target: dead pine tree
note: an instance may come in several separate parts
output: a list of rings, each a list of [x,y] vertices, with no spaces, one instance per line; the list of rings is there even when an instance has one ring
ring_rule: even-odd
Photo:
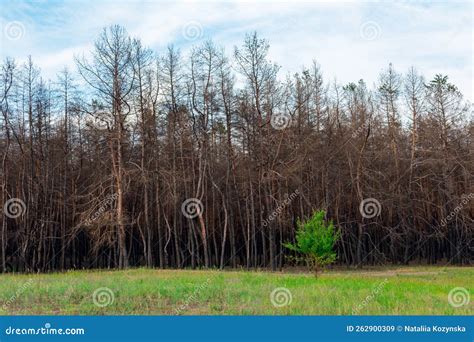
[[[123,27],[116,25],[104,29],[95,44],[90,62],[85,58],[75,58],[80,74],[94,92],[99,104],[98,108],[92,113],[97,122],[106,126],[109,133],[108,142],[110,153],[111,172],[115,183],[116,201],[115,205],[116,217],[116,225],[118,241],[118,268],[125,268],[129,267],[129,258],[126,243],[127,225],[125,207],[125,191],[126,175],[124,157],[127,139],[127,121],[131,111],[130,98],[135,83],[136,75],[134,65],[133,48],[132,41]]]

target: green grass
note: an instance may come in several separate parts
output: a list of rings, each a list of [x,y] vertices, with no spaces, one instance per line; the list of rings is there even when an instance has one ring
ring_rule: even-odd
[[[113,315],[132,314],[177,315],[327,315],[473,315],[474,307],[472,301],[458,308],[451,306],[448,301],[448,294],[453,288],[462,287],[469,291],[474,279],[474,267],[405,267],[350,271],[329,271],[315,278],[312,274],[296,273],[278,273],[247,271],[213,271],[135,269],[124,271],[76,271],[50,274],[0,275],[0,315],[48,314],[59,315]],[[113,292],[114,302],[104,307],[95,306],[93,299],[94,290],[105,287]],[[291,293],[292,301],[288,305],[277,307],[272,304],[271,293],[276,288],[285,288]]]

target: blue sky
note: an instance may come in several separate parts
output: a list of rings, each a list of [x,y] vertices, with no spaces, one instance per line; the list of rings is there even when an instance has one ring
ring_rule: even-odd
[[[377,81],[378,73],[392,62],[397,71],[404,72],[413,64],[428,78],[437,73],[447,74],[469,100],[473,101],[473,2],[447,1],[443,2],[415,1],[339,2],[297,1],[150,1],[97,0],[91,1],[20,1],[0,0],[0,17],[2,29],[0,57],[11,56],[22,62],[30,53],[46,78],[54,78],[57,72],[66,65],[75,70],[73,55],[87,53],[103,27],[112,24],[122,24],[132,36],[140,37],[144,43],[160,54],[170,42],[182,48],[184,54],[190,46],[208,38],[225,47],[230,56],[234,46],[241,44],[246,32],[255,30],[271,43],[270,58],[282,66],[281,75],[298,71],[304,65],[309,66],[314,58],[321,66],[326,80],[344,83],[364,78],[370,86]]]

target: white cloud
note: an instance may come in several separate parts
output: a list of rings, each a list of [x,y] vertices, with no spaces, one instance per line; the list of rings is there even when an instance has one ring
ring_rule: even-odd
[[[167,44],[174,43],[186,50],[192,43],[183,38],[182,29],[187,23],[198,22],[202,28],[202,38],[212,37],[217,43],[224,45],[229,55],[234,45],[240,45],[246,32],[257,30],[261,36],[269,39],[271,44],[270,58],[283,66],[282,73],[298,71],[303,65],[309,65],[313,59],[318,60],[327,79],[337,78],[341,82],[356,81],[362,77],[370,84],[377,80],[379,71],[391,62],[401,73],[413,64],[429,78],[436,73],[447,73],[469,99],[473,100],[472,71],[472,3],[455,2],[433,3],[409,1],[387,2],[342,2],[278,1],[268,0],[256,2],[245,1],[125,1],[96,0],[63,3],[59,5],[47,6],[43,3],[15,2],[6,6],[1,16],[3,23],[18,20],[25,24],[26,33],[20,41],[10,41],[2,38],[2,55],[9,55],[20,59],[31,53],[47,77],[52,77],[65,65],[73,65],[72,55],[84,49],[88,50],[103,27],[117,23],[126,27],[129,32],[160,53]],[[381,29],[375,40],[364,40],[360,35],[360,24],[373,20]]]

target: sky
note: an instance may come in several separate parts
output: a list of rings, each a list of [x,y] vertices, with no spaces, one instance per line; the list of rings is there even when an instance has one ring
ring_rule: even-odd
[[[140,38],[145,45],[161,54],[170,43],[176,45],[185,54],[191,46],[210,38],[224,47],[230,57],[235,46],[241,46],[246,33],[254,31],[270,42],[269,58],[281,66],[280,76],[299,71],[305,66],[309,67],[314,59],[320,64],[325,79],[332,82],[335,78],[339,83],[357,82],[361,77],[370,86],[377,82],[379,73],[391,63],[398,72],[404,73],[413,65],[429,79],[438,73],[445,74],[461,91],[467,100],[473,101],[473,2],[449,1],[362,1],[344,2],[255,0],[251,1],[200,1],[196,0],[178,1],[85,0],[53,1],[38,0],[28,1],[0,0],[0,21],[1,27],[0,58],[14,57],[20,64],[29,54],[41,69],[44,79],[55,79],[58,72],[66,66],[75,71],[74,55],[88,54],[103,27],[115,24],[123,25],[131,35]]]

